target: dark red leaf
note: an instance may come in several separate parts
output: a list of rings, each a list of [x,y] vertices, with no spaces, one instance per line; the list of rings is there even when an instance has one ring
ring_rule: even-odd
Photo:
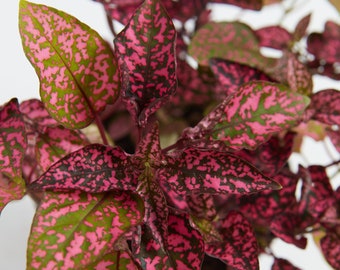
[[[337,23],[331,21],[327,21],[325,25],[324,33],[312,33],[308,36],[307,41],[307,48],[310,53],[314,55],[316,59],[323,60],[329,63],[333,63],[340,62],[340,25],[336,24]]]
[[[340,134],[339,129],[338,131],[335,127],[335,130],[331,129],[329,129],[327,130],[327,134],[330,138],[330,139],[332,142],[334,146],[337,150],[339,153],[340,151]]]
[[[280,189],[280,185],[264,175],[249,163],[229,153],[214,151],[211,150],[207,151],[191,148],[187,148],[180,154],[176,160],[168,163],[166,167],[160,169],[159,174],[160,179],[170,185],[171,189],[181,195],[189,195],[194,193],[198,193],[247,194],[256,192],[267,189]]]
[[[260,42],[260,46],[273,48],[276,49],[281,50],[285,49],[289,47],[291,42],[292,42],[292,35],[286,29],[279,26],[267,26],[269,27],[264,27],[255,31],[255,33],[258,38]]]
[[[263,1],[261,0],[213,0],[210,2],[218,3],[222,3],[226,4],[235,5],[244,9],[256,10],[260,10],[261,9],[263,5]]]
[[[270,225],[270,231],[275,235],[284,241],[288,243],[293,244],[298,247],[304,249],[307,244],[307,239],[303,236],[301,236],[300,228],[301,222],[302,224],[301,216],[296,213],[292,210],[293,211],[287,211],[284,213],[277,215],[272,221]]]
[[[194,194],[187,196],[187,202],[190,213],[192,215],[198,218],[203,218],[207,220],[212,221],[217,215],[217,211],[215,207],[214,200],[212,194],[206,194]]]
[[[326,63],[325,61],[316,59],[307,63],[307,66],[309,70],[312,74],[317,74],[321,75],[326,76],[335,80],[340,80],[340,74],[337,70],[337,64],[335,63]]]
[[[271,79],[263,73],[256,69],[249,66],[226,60],[213,58],[209,61],[211,69],[212,70],[221,87],[219,96],[223,99],[227,96],[236,92],[241,85],[248,82],[252,81],[257,80],[271,81]]]
[[[226,218],[219,222],[218,228],[223,238],[223,243],[206,244],[206,253],[219,258],[226,262],[232,269],[242,270],[247,269],[259,269],[258,254],[258,248],[257,243],[251,224],[243,216],[243,215],[235,211],[231,211]]]
[[[115,189],[130,190],[136,190],[137,173],[132,169],[132,165],[124,151],[117,147],[113,147],[96,144],[91,144],[83,148],[68,155],[51,166],[48,171],[30,185],[30,188],[37,190],[48,190],[59,191],[80,190],[95,193],[103,192]]]
[[[335,269],[340,269],[340,239],[338,235],[329,233],[321,239],[321,243],[320,241],[322,251],[328,263]]]
[[[326,89],[316,93],[312,95],[311,99],[311,103],[309,106],[308,110],[311,110],[312,118],[323,123],[330,125],[340,125],[340,91],[333,89]]]
[[[170,19],[162,5],[158,0],[146,0],[136,12],[122,32],[116,37],[115,42],[116,53],[121,70],[122,92],[123,99],[127,104],[128,109],[139,125],[145,125],[148,117],[161,107],[166,101],[176,90],[176,72],[175,49],[176,31]]]

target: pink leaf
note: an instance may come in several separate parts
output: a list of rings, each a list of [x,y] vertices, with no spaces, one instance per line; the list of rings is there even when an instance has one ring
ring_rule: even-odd
[[[272,266],[271,270],[301,270],[301,269],[296,267],[288,261],[284,259],[279,258],[275,258],[274,262]]]
[[[46,128],[43,134],[40,133],[36,141],[36,146],[37,160],[39,164],[43,171],[47,171],[50,166],[54,163],[68,154],[77,150],[83,147],[89,143],[85,135],[78,130],[73,130],[67,129],[62,126],[56,127],[50,127]]]
[[[116,53],[121,70],[122,92],[123,99],[127,104],[128,109],[139,125],[145,125],[148,117],[161,107],[174,92],[176,88],[176,72],[175,49],[176,31],[170,19],[162,5],[158,0],[146,0],[136,12],[122,32],[116,37],[115,41]]]
[[[268,26],[257,30],[256,31],[255,33],[258,38],[260,42],[260,46],[268,47],[280,50],[287,48],[292,40],[292,35],[286,29],[279,26]]]
[[[321,245],[321,249],[328,263],[335,269],[340,269],[340,240],[339,235],[330,233],[328,234],[322,238],[320,243]]]
[[[326,89],[316,93],[312,95],[311,99],[311,103],[309,107],[312,112],[312,118],[326,124],[331,125],[340,125],[340,91],[333,89]]]
[[[206,253],[219,258],[226,262],[232,269],[242,270],[247,269],[259,269],[257,242],[251,225],[243,216],[243,215],[235,211],[231,211],[226,218],[222,220],[218,226],[220,232],[223,237],[223,243],[210,244],[206,244]]]
[[[106,254],[114,251],[116,242],[128,231],[133,227],[139,225],[143,219],[143,202],[137,195],[129,192],[118,191],[101,194],[96,194],[82,193],[78,190],[71,193],[47,193],[39,207],[33,222],[32,229],[28,244],[28,256],[27,254],[28,265],[35,269],[52,269],[56,268],[67,269],[74,269],[81,265],[81,267],[87,269],[87,265],[94,263]]]
[[[25,151],[27,147],[25,125],[20,112],[17,99],[13,99],[0,108],[0,186],[0,211],[9,201],[17,199],[21,199],[25,192],[25,183],[22,177],[22,165]]]
[[[264,175],[254,167],[248,163],[229,153],[213,151],[198,150],[193,148],[186,148],[173,163],[169,163],[164,169],[160,169],[159,176],[162,181],[167,182],[174,191],[181,195],[189,195],[195,193],[199,193],[246,194],[252,193],[267,189],[280,189],[280,185]]]
[[[210,140],[216,140],[223,141],[227,146],[236,150],[243,149],[255,149],[261,144],[267,141],[271,136],[296,125],[302,118],[303,112],[309,103],[309,99],[305,96],[290,91],[286,86],[267,82],[260,81],[258,82],[252,82],[242,85],[235,94],[228,98],[198,123],[196,127],[187,129],[182,136],[186,139],[188,138],[190,143],[197,141],[202,141],[204,137]]]
[[[30,185],[30,188],[37,190],[49,190],[58,191],[81,190],[87,192],[98,193],[108,191],[115,189],[130,190],[135,190],[136,186],[137,177],[134,171],[127,155],[120,148],[101,145],[99,144],[92,144],[70,154],[55,163],[38,179]]]
[[[109,45],[93,30],[73,17],[61,11],[46,6],[34,4],[26,1],[20,1],[19,26],[23,47],[27,57],[35,69],[40,81],[40,92],[41,98],[50,114],[59,122],[70,128],[81,128],[87,126],[94,118],[97,113],[103,110],[108,103],[112,103],[117,99],[119,92],[118,72],[115,58]]]

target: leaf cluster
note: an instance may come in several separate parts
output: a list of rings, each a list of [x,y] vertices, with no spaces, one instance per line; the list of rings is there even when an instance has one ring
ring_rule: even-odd
[[[320,74],[339,80],[340,25],[327,21],[323,33],[307,33],[311,14],[301,19],[292,33],[277,25],[256,29],[240,21],[216,22],[209,19],[209,2],[236,5],[244,9],[260,10],[264,4],[260,1],[222,1],[120,0],[98,1],[104,6],[114,38],[111,44],[102,39],[99,34],[72,16],[54,8],[20,0],[19,27],[24,51],[39,77],[41,100],[33,99],[19,103],[16,97],[0,108],[0,204],[2,210],[9,201],[20,199],[27,193],[39,203],[28,242],[27,269],[210,269],[213,262],[232,269],[259,269],[258,256],[264,252],[274,257],[273,269],[298,269],[288,261],[275,256],[270,249],[271,241],[277,237],[302,249],[307,245],[306,233],[318,234],[320,248],[329,264],[336,269],[340,269],[340,187],[335,186],[327,172],[328,167],[339,167],[339,160],[327,166],[312,165],[293,171],[287,163],[293,152],[299,152],[302,137],[309,136],[319,139],[329,136],[336,149],[340,152],[340,92],[336,89],[326,89],[316,92],[313,87],[313,74]],[[275,59],[262,53],[264,47],[278,50],[281,56]],[[117,33],[114,22],[124,24],[123,30]],[[188,58],[196,59],[197,67],[192,65]]]

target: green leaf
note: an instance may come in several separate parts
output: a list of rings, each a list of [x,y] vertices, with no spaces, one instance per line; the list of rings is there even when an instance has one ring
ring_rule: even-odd
[[[133,193],[125,191],[120,191],[97,194],[83,193],[79,191],[69,193],[47,193],[38,209],[32,225],[32,229],[28,244],[27,266],[31,269],[74,269],[80,266],[84,269],[88,269],[87,266],[96,262],[107,254],[113,252],[117,241],[127,232],[133,227],[138,225],[142,222],[144,214],[144,208],[143,203],[139,196]]]
[[[23,48],[27,57],[35,69],[40,81],[40,95],[48,111],[57,121],[70,128],[82,128],[91,123],[97,113],[103,110],[108,103],[112,103],[118,98],[119,83],[117,66],[116,61],[109,45],[93,30],[70,15],[50,7],[35,4],[21,0],[19,14],[19,26]]]

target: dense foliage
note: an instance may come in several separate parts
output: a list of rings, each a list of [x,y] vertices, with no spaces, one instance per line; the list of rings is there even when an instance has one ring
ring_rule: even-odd
[[[53,8],[20,0],[19,26],[24,52],[39,76],[41,100],[29,100],[19,103],[15,97],[0,108],[0,210],[9,202],[29,195],[39,203],[28,242],[27,269],[209,269],[211,263],[227,269],[259,269],[258,257],[262,252],[274,256],[273,269],[298,269],[289,262],[270,253],[270,244],[275,237],[303,249],[307,246],[306,233],[318,233],[319,246],[327,262],[336,269],[340,269],[340,187],[332,186],[332,178],[327,173],[327,167],[340,165],[340,160],[326,166],[315,165],[307,167],[300,166],[297,172],[291,170],[287,163],[293,151],[298,152],[302,137],[321,133],[331,139],[336,149],[340,152],[340,93],[336,88],[314,92],[312,77],[316,73],[339,80],[340,25],[327,21],[323,33],[307,33],[310,15],[301,19],[292,33],[277,25],[254,29],[242,22],[211,22],[207,6],[209,2],[237,5],[245,9],[260,10],[263,5],[262,1],[222,1],[120,0],[100,1],[105,8],[115,40],[110,45],[93,30],[72,16]],[[281,52],[281,57],[273,58],[261,53],[264,46]],[[114,20],[126,26],[116,34]],[[188,60],[188,55],[197,61],[197,69]],[[189,20],[193,24],[192,31],[185,27]],[[295,196],[298,188],[301,196]]]

